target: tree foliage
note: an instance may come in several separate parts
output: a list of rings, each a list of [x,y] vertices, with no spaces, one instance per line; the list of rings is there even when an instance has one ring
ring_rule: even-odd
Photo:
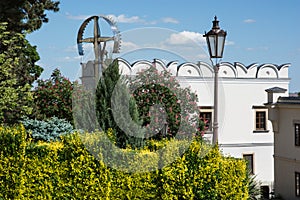
[[[87,90],[84,85],[80,84],[76,84],[78,83],[77,82],[73,83],[72,100],[72,109],[74,124],[75,128],[78,129],[90,132],[92,132],[99,128],[98,121],[96,115],[96,111],[95,92],[90,90]]]
[[[104,140],[105,135],[99,132],[95,134],[85,133],[82,137],[75,133],[62,136],[60,141],[46,143],[42,142],[36,143],[29,140],[23,127],[19,126],[11,128],[0,127],[0,199],[29,199],[33,197],[37,199],[143,199],[182,200],[186,199],[209,200],[231,199],[245,200],[249,198],[249,182],[245,160],[222,156],[217,146],[212,148],[198,141],[193,141],[186,152],[172,163],[159,170],[151,170],[151,166],[156,165],[173,156],[174,151],[180,151],[180,147],[184,141],[180,140],[169,140],[168,144],[172,143],[172,151],[165,149],[161,152],[145,150],[133,153],[131,149],[116,149],[120,152],[128,152],[127,157],[117,157],[125,160],[129,158],[129,162],[123,163],[132,169],[139,169],[144,168],[149,170],[143,173],[128,173],[108,166],[103,161],[104,152],[108,150],[95,145]],[[87,150],[87,143],[100,153],[98,159]],[[155,141],[159,144],[163,141]]]
[[[34,117],[41,120],[45,120],[54,116],[61,119],[65,119],[73,124],[72,103],[72,97],[73,83],[61,74],[60,69],[55,69],[52,74],[50,78],[46,80],[38,80],[38,84],[34,91],[34,101],[36,106],[35,108]]]
[[[1,27],[1,31],[0,33],[2,38],[0,46],[0,52],[5,54],[6,58],[16,59],[18,62],[11,65],[13,69],[13,71],[16,75],[19,83],[19,85],[23,85],[28,84],[32,85],[35,80],[37,80],[43,71],[41,67],[35,64],[40,58],[36,49],[36,46],[32,46],[25,38],[25,34],[11,32],[8,28],[8,25],[5,21],[4,23],[0,23]]]
[[[104,72],[98,83],[96,91],[96,112],[99,125],[101,129],[105,131],[112,127],[115,133],[116,143],[118,146],[124,148],[128,145],[136,147],[142,145],[143,136],[138,126],[142,124],[139,121],[139,117],[134,99],[129,96],[126,85],[126,80],[120,75],[119,70],[118,61],[116,58],[109,66]]]
[[[31,32],[41,28],[42,24],[49,21],[45,12],[50,11],[57,12],[59,9],[59,1],[47,0],[23,0],[25,1],[17,0],[11,0],[7,1],[0,1],[0,22],[8,22],[8,30],[12,32],[16,32],[20,33],[25,32]]]
[[[132,77],[125,77],[120,75],[118,63],[116,59],[104,72],[98,84],[96,92],[96,107],[97,117],[100,127],[105,131],[111,128],[116,131],[117,144],[124,147],[129,144],[135,144],[142,145],[145,140],[152,139],[157,139],[179,137],[190,137],[194,134],[198,134],[200,125],[197,103],[197,97],[195,93],[191,92],[190,88],[181,86],[178,80],[174,77],[167,70],[158,71],[155,66],[143,71]]]
[[[32,47],[24,37],[24,35],[19,33],[12,33],[7,30],[6,23],[0,23],[0,92],[0,123],[11,124],[16,123],[22,116],[31,114],[32,111],[33,99],[31,91],[31,85],[35,77],[39,75],[39,73],[35,73],[38,67],[34,65],[33,69],[27,66],[31,64],[29,63],[34,63],[37,58],[38,60],[38,55],[36,54],[35,47]],[[34,59],[27,57],[28,52],[34,54]]]
[[[149,68],[138,73],[131,82],[130,87],[137,104],[139,113],[145,127],[150,127],[147,132],[152,134],[156,132],[156,136],[148,135],[147,137],[159,139],[164,138],[171,138],[177,136],[187,136],[188,134],[197,133],[199,126],[199,117],[196,94],[191,91],[189,87],[182,87],[179,82],[171,73],[166,70],[159,71],[155,66]],[[161,126],[166,126],[166,130]],[[159,132],[155,130],[161,130]]]
[[[96,90],[96,106],[97,118],[100,126],[104,131],[109,129],[110,128],[117,129],[117,125],[115,124],[113,116],[111,110],[111,99],[114,88],[120,78],[119,69],[117,62],[118,61],[114,61],[105,71],[104,70],[102,76],[99,80]]]
[[[73,128],[71,124],[64,119],[60,119],[56,117],[52,117],[45,120],[30,119],[28,118],[22,120],[22,123],[30,136],[33,140],[34,141],[39,141],[39,140],[43,141],[47,141],[47,142],[59,140],[61,136],[73,132]]]

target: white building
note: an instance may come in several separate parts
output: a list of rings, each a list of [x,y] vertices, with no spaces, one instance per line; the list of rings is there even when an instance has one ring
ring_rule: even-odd
[[[247,66],[240,63],[221,63],[219,73],[219,136],[219,144],[224,154],[239,158],[244,158],[249,160],[249,169],[256,175],[258,180],[264,185],[269,186],[268,189],[272,189],[274,178],[274,163],[273,154],[274,136],[271,122],[267,119],[268,115],[268,111],[264,104],[267,100],[267,94],[265,90],[270,88],[279,87],[287,91],[280,96],[288,96],[288,89],[290,80],[288,76],[288,64],[278,66],[273,64],[254,64]],[[171,62],[167,64],[157,59],[153,61],[138,61],[132,64],[123,59],[119,59],[119,64],[120,70],[123,74],[134,75],[138,72],[155,64],[158,69],[164,70],[168,70],[183,83],[191,86],[192,90],[197,93],[202,116],[213,120],[213,79],[214,75],[212,67],[206,63],[200,62],[196,64],[192,63],[183,63]],[[208,131],[205,137],[211,140],[212,136],[212,132]],[[274,99],[278,98],[278,94],[274,94]]]
[[[291,200],[300,198],[300,97],[280,97],[277,102],[273,103],[270,100],[267,105],[269,109],[269,119],[272,121],[274,133],[274,154],[275,176],[275,194],[282,197],[283,199],[287,199]]]
[[[240,63],[221,63],[219,71],[219,112],[218,116],[219,126],[219,144],[224,154],[238,158],[246,158],[249,162],[249,169],[256,175],[258,180],[270,191],[273,189],[274,175],[274,137],[272,124],[268,119],[268,110],[264,105],[267,101],[276,100],[279,96],[288,96],[289,92],[288,90],[290,80],[288,76],[288,64],[278,66],[273,64],[253,64],[246,66]],[[211,119],[213,119],[213,87],[214,73],[212,68],[209,64],[202,62],[196,63],[183,63],[171,62],[167,64],[157,59],[150,61],[141,60],[134,63],[130,63],[123,59],[119,58],[119,65],[120,71],[125,75],[133,75],[142,70],[154,65],[159,69],[164,70],[169,70],[180,82],[186,86],[191,86],[192,91],[197,92],[202,117],[208,119],[208,130],[205,136],[208,140],[212,139]],[[91,68],[95,65],[91,62],[83,66],[82,81],[87,88],[94,88],[95,80]],[[269,94],[269,100],[266,92],[267,90]],[[285,92],[279,94],[278,92]]]

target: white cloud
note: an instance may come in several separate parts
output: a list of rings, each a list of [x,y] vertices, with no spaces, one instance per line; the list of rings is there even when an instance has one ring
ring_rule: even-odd
[[[246,23],[253,23],[257,22],[253,19],[247,19],[242,22]]]
[[[209,59],[207,52],[206,54],[204,53],[200,53],[202,54],[199,54],[195,57],[201,60]]]
[[[76,15],[71,15],[70,13],[66,13],[66,17],[69,19],[76,20],[84,20],[88,18],[89,17],[91,16],[85,15],[80,15],[74,16]]]
[[[78,52],[78,48],[77,44],[70,46],[65,48],[64,51],[67,52]],[[93,44],[91,43],[83,43],[83,47],[84,51],[93,51]]]
[[[134,23],[143,22],[145,21],[138,16],[134,16],[128,17],[126,15],[122,14],[117,16],[111,14],[106,16],[110,17],[114,20],[119,23]],[[92,16],[88,15],[71,15],[70,13],[66,13],[66,17],[69,19],[76,20],[84,20]]]
[[[73,52],[77,51],[77,45],[72,45],[74,46],[69,46],[64,49],[65,52]]]
[[[154,25],[158,23],[159,22],[157,20],[147,21],[141,17],[139,16],[127,16],[124,14],[117,15],[111,14],[107,15],[105,15],[111,18],[118,23],[140,23],[148,25]],[[88,15],[73,15],[69,13],[65,13],[65,14],[68,19],[75,20],[84,20],[92,16]],[[177,24],[180,22],[176,19],[171,17],[165,17],[160,20],[159,21],[165,23],[170,23]]]
[[[66,57],[60,59],[61,62],[71,62],[80,60],[83,58],[80,56],[76,56],[72,57],[68,56],[64,56]]]
[[[248,51],[268,51],[269,49],[269,47],[265,47],[261,46],[263,47],[255,47],[257,48],[249,47],[245,49]]]
[[[202,34],[196,32],[184,31],[183,32],[175,33],[171,34],[169,38],[165,41],[169,44],[174,45],[188,45],[197,43],[200,44],[205,44],[205,39]]]
[[[169,23],[178,24],[179,22],[179,21],[173,18],[169,17],[166,17],[161,20],[165,23]]]
[[[230,46],[228,45],[232,45],[236,44],[232,41],[230,41],[226,40],[225,43],[225,45]]]
[[[116,22],[121,23],[136,23],[143,22],[145,21],[138,16],[136,16],[128,17],[123,14],[117,16],[113,15],[107,15],[110,17],[116,21]]]
[[[122,42],[124,41],[121,42],[122,48],[138,48],[140,47],[136,44],[132,42],[124,42],[126,41]]]

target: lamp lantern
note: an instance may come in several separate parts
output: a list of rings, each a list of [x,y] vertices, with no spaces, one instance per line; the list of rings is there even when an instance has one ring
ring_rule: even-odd
[[[207,38],[206,39],[210,56],[210,58],[222,58],[225,44],[225,40],[227,33],[227,32],[221,29],[220,30],[219,24],[219,20],[218,22],[216,15],[214,18],[213,25],[212,29],[207,33],[205,31],[205,35],[202,36]]]

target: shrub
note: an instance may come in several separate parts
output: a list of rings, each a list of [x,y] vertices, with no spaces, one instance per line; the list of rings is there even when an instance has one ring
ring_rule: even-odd
[[[34,91],[34,102],[35,104],[34,115],[33,117],[40,120],[45,120],[55,116],[59,118],[64,119],[73,124],[72,103],[72,93],[74,84],[69,81],[66,77],[62,76],[59,69],[55,69],[52,74],[50,79],[44,80],[38,80],[37,82],[38,84]]]
[[[28,138],[23,125],[11,128],[0,127],[0,199],[121,199],[248,199],[248,182],[246,164],[244,160],[223,156],[217,147],[212,147],[200,141],[196,140],[191,143],[187,151],[183,152],[186,145],[184,140],[170,140],[160,141],[164,144],[155,144],[159,141],[153,142],[152,147],[158,148],[163,147],[158,151],[151,151],[146,148],[140,151],[116,148],[114,153],[120,160],[119,170],[115,169],[105,156],[113,156],[113,154],[106,154],[109,146],[98,146],[99,142],[103,142],[106,136],[110,134],[98,133],[69,134],[62,136],[61,141],[49,142],[34,142]],[[134,171],[148,167],[148,171],[138,173]],[[168,164],[161,169],[157,169],[160,163]],[[175,157],[175,161],[169,164],[169,159],[173,161]],[[107,145],[114,145],[108,141]]]
[[[27,143],[26,142],[26,132],[24,128],[20,126],[14,128],[0,127],[0,199],[18,199],[15,197],[21,197],[20,190],[22,190],[22,181],[21,177],[25,177],[24,171],[26,166],[25,157],[25,151]]]
[[[56,117],[51,117],[51,118],[44,121],[42,120],[33,119],[29,119],[27,118],[22,120],[23,125],[30,134],[34,141],[40,140],[45,141],[53,141],[58,140],[60,136],[64,135],[64,134],[73,132],[73,128],[71,124],[67,121],[64,119],[60,119]]]

